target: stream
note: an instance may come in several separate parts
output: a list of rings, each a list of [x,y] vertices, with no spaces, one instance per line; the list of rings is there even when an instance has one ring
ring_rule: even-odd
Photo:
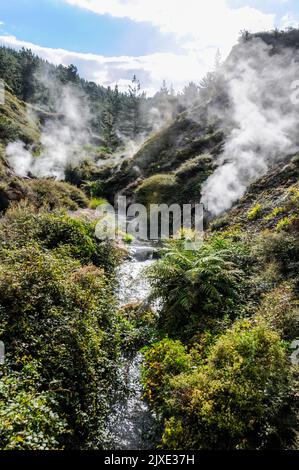
[[[119,371],[119,377],[127,393],[125,397],[123,395],[117,398],[109,419],[108,428],[111,439],[110,448],[120,450],[135,450],[150,449],[151,445],[150,436],[153,425],[153,418],[147,405],[142,397],[141,372],[142,355],[139,353],[131,358],[123,358],[123,364]],[[145,301],[149,294],[149,286],[143,274],[144,269],[153,263],[153,258],[154,248],[150,245],[141,244],[134,242],[130,247],[130,254],[129,258],[125,260],[118,270],[119,286],[117,295],[118,299],[118,303],[120,307],[129,303]]]
[[[130,357],[123,357],[123,363],[118,372],[118,377],[123,389],[126,393],[115,393],[114,401],[107,424],[108,437],[110,449],[123,450],[146,450],[152,448],[152,443],[154,436],[155,420],[142,396],[143,394],[141,379],[142,354],[138,353]],[[150,292],[150,287],[143,273],[144,270],[154,262],[153,260],[156,249],[152,244],[135,240],[129,247],[129,255],[118,269],[117,275],[119,286],[117,292],[117,299],[119,307],[132,303],[146,301]],[[89,209],[80,209],[70,214],[76,217],[91,221],[97,220],[97,215],[96,211]]]

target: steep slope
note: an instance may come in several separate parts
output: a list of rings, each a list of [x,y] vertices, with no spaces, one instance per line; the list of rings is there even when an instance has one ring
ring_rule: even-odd
[[[17,177],[9,166],[5,154],[6,145],[10,142],[21,140],[34,152],[38,152],[40,145],[40,135],[42,123],[49,119],[55,119],[56,115],[51,114],[44,111],[28,105],[14,96],[11,89],[6,85],[5,88],[5,100],[4,104],[0,105],[0,212],[6,210],[11,203],[25,199],[38,207],[44,205],[48,205],[53,208],[62,206],[74,209],[86,206],[88,202],[86,197],[81,190],[66,183],[49,180],[25,179]]]
[[[94,173],[94,178],[101,181],[104,195],[112,201],[119,191],[144,204],[155,203],[171,203],[175,199],[178,203],[199,202],[202,196],[203,184],[217,167],[223,166],[229,169],[227,174],[219,172],[221,176],[215,184],[222,190],[221,177],[223,185],[223,190],[232,193],[223,204],[222,210],[228,209],[232,203],[242,196],[248,186],[280,161],[289,162],[289,156],[298,150],[298,108],[291,101],[291,84],[298,74],[298,31],[291,30],[286,32],[261,33],[257,35],[243,35],[239,43],[233,49],[222,67],[210,77],[207,84],[201,90],[200,103],[181,114],[169,125],[148,139],[133,157],[120,159],[117,165],[106,164]],[[221,195],[215,190],[215,199],[221,199]],[[280,79],[284,72],[285,80]]]
[[[220,153],[224,137],[223,125],[218,117],[208,112],[208,104],[213,108],[213,103],[203,103],[177,116],[171,124],[149,138],[132,158],[126,158],[114,167],[108,164],[97,171],[95,176],[103,182],[103,189],[105,196],[112,200],[118,192],[128,195],[140,202],[150,203],[145,193],[156,193],[155,202],[162,202],[162,197],[165,196],[164,185],[167,180],[166,186],[171,185],[170,192],[179,191],[180,200],[195,200],[199,197],[201,184],[213,170],[213,162],[216,156]],[[183,185],[187,194],[180,194]],[[165,198],[163,202],[171,202],[171,198]]]
[[[248,189],[243,198],[235,204],[231,210],[222,217],[213,221],[212,225],[212,229],[225,231],[233,229],[244,230],[252,234],[268,230],[290,230],[298,233],[299,209],[299,156],[297,155],[291,157],[286,161],[274,166],[262,177],[253,183]]]

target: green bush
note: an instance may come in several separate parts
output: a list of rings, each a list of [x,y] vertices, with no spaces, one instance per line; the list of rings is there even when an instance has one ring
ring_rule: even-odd
[[[1,115],[0,116],[0,139],[5,142],[7,143],[11,141],[18,140],[18,139],[20,135],[20,129],[18,125],[13,121],[5,116]]]
[[[277,267],[277,273],[280,278],[293,278],[298,276],[299,256],[299,239],[297,235],[283,232],[264,231],[260,236],[256,238],[252,247],[253,255],[262,266],[264,270],[266,264],[275,263]]]
[[[98,243],[95,237],[93,225],[62,214],[39,211],[24,203],[8,210],[0,222],[0,331],[9,361],[6,372],[0,380],[3,393],[11,386],[12,400],[7,404],[0,398],[0,416],[9,416],[6,431],[0,424],[0,448],[100,448],[107,445],[106,421],[115,390],[120,386],[117,372],[123,341],[121,331],[125,329],[116,310],[114,300],[115,282],[113,273],[119,258],[118,250],[109,243]],[[33,363],[35,368],[36,380],[29,383],[26,378],[26,367]],[[19,378],[20,390],[15,388],[14,382]]]
[[[293,222],[295,218],[295,216],[290,216],[292,217],[285,217],[278,222],[276,226],[276,230],[279,231],[285,230],[286,231],[289,229]]]
[[[151,204],[169,203],[170,201],[175,200],[175,194],[174,189],[176,184],[176,180],[174,175],[170,174],[157,174],[146,179],[142,183],[136,190],[136,196],[137,202],[148,206]]]
[[[299,337],[299,302],[296,298],[293,290],[293,286],[287,283],[283,283],[267,293],[263,295],[261,303],[256,314],[257,318],[261,318],[277,331],[284,339],[291,340],[295,339]]]
[[[28,182],[32,195],[27,199],[38,208],[45,206],[48,206],[50,210],[64,208],[74,210],[78,209],[79,207],[83,208],[88,206],[88,200],[85,194],[78,188],[68,183],[46,179],[35,179]]]
[[[180,341],[164,338],[164,339],[154,344],[145,351],[145,356],[143,366],[143,382],[145,389],[145,396],[150,405],[159,408],[163,403],[165,395],[169,390],[170,381],[171,377],[175,376],[182,372],[187,372],[191,366],[191,359],[187,352],[186,348]]]
[[[107,272],[112,273],[119,262],[122,255],[119,249],[110,242],[101,243],[95,236],[95,228],[93,223],[74,218],[61,212],[51,213],[45,210],[39,211],[25,202],[13,207],[6,212],[6,216],[0,222],[0,239],[2,246],[13,247],[19,247],[27,245],[29,241],[34,241],[48,249],[54,250],[62,256],[71,257],[78,260],[83,264],[87,264],[92,263],[97,266],[103,267]]]
[[[290,404],[292,399],[290,382],[291,372],[287,351],[279,336],[263,322],[237,321],[233,327],[219,337],[215,344],[210,347],[206,360],[202,364],[174,377],[165,376],[164,380],[169,381],[169,388],[163,393],[165,422],[161,445],[167,449],[254,449],[283,446],[294,437],[292,431],[288,426],[285,414],[290,413]]]
[[[155,313],[141,303],[135,302],[137,303],[128,304],[120,308],[118,312],[120,324],[121,324],[122,338],[122,346],[127,355],[132,355],[145,346],[153,342],[156,335],[156,327],[157,317]]]
[[[94,197],[93,197],[90,202],[89,204],[89,208],[93,210],[98,209],[96,208],[107,203],[107,200],[102,198]]]
[[[282,214],[284,214],[286,209],[282,207],[275,207],[272,211],[271,213],[266,216],[265,215],[265,220],[269,220],[270,221],[274,219]]]
[[[173,240],[167,244],[164,257],[156,262],[148,271],[148,275],[152,288],[152,298],[159,299],[162,304],[159,320],[160,327],[169,335],[180,337],[190,337],[203,327],[206,327],[205,320],[222,317],[233,310],[237,311],[237,306],[240,302],[239,291],[242,286],[243,273],[234,261],[242,252],[242,247],[232,245],[230,241],[218,237],[205,243],[197,250],[187,250],[183,240]]]
[[[205,172],[210,168],[212,157],[210,154],[204,154],[195,157],[183,163],[176,172],[176,176],[179,182],[186,182],[190,178],[196,176],[200,172]]]
[[[118,332],[113,305],[113,291],[103,271],[93,266],[82,266],[77,262],[42,249],[37,245],[32,244],[13,251],[1,252],[0,279],[0,304],[2,339],[7,346],[7,353],[14,358],[14,367],[26,357],[35,359],[40,365],[40,375],[47,381],[49,390],[56,390],[56,396],[61,412],[65,413],[68,427],[72,432],[71,442],[60,442],[60,445],[75,446],[88,446],[102,438],[105,431],[104,422],[112,392],[115,387],[115,364],[118,352]]]
[[[21,372],[17,371],[9,371],[2,366],[0,373],[0,446],[1,450],[43,450],[56,449],[60,447],[59,442],[65,435],[67,431],[66,422],[55,410],[58,406],[53,393],[47,391],[43,391],[41,386],[38,382],[38,374],[36,370],[36,364],[31,363],[27,363],[23,368]]]

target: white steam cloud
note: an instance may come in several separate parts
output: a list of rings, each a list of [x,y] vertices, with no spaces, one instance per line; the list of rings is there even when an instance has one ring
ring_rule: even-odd
[[[274,53],[273,48],[259,39],[253,39],[235,48],[223,68],[224,78],[229,87],[229,97],[233,107],[227,112],[233,117],[234,126],[225,144],[223,153],[219,157],[217,169],[208,179],[203,186],[202,201],[213,215],[218,215],[231,207],[234,202],[243,196],[249,184],[259,177],[266,173],[269,167],[299,150],[299,106],[292,98],[292,84],[299,76],[298,52],[291,49],[283,49],[278,53]]]
[[[41,147],[41,152],[38,156],[29,151],[23,142],[19,141],[9,144],[6,149],[6,154],[10,165],[18,176],[23,177],[30,175],[37,177],[52,177],[60,180],[64,179],[67,165],[77,163],[84,158],[84,146],[88,144],[91,136],[88,127],[90,117],[86,99],[81,95],[71,86],[57,87],[54,81],[50,81],[46,84],[50,94],[51,100],[54,105],[56,112],[46,120],[45,124],[42,129],[40,141]]]
[[[63,85],[50,75],[46,69],[41,69],[36,75],[37,80],[46,87],[48,95],[50,108],[55,110],[55,113],[44,114],[45,122],[42,127],[40,142],[40,152],[32,151],[21,140],[8,144],[6,151],[7,158],[11,167],[18,176],[23,177],[30,176],[39,178],[50,177],[60,180],[65,179],[66,167],[79,165],[82,161],[93,158],[87,149],[94,145],[94,137],[99,141],[104,141],[102,136],[93,136],[91,130],[91,113],[88,98],[73,85]],[[151,132],[155,132],[172,119],[176,112],[175,104],[165,98],[160,104],[161,109],[157,106],[145,103],[140,105],[139,114],[144,123],[145,130],[137,135],[135,139],[127,137],[117,129],[116,130],[122,146],[108,159],[111,165],[121,164],[124,159],[132,157],[140,148]],[[35,116],[34,108],[28,106],[28,113],[31,119],[39,119]],[[106,160],[99,159],[96,163],[99,167],[106,164]],[[39,106],[39,97],[36,95],[36,100]],[[40,112],[36,108],[36,113]]]

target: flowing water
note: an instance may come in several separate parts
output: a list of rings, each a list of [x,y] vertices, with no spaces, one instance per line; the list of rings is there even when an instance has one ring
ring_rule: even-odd
[[[108,426],[111,436],[111,448],[121,450],[146,449],[150,448],[150,436],[153,425],[153,419],[147,405],[142,398],[141,371],[142,355],[139,353],[131,358],[123,358],[123,364],[119,372],[119,377],[126,392],[125,396],[116,397],[116,402],[111,413]],[[130,256],[121,266],[118,272],[119,284],[118,297],[119,307],[134,302],[141,302],[146,300],[149,294],[149,286],[144,276],[143,272],[153,261],[153,256],[154,248],[148,245],[141,245],[134,243],[130,248]]]
[[[123,363],[119,370],[119,379],[125,392],[116,392],[114,399],[114,405],[111,410],[107,425],[109,436],[109,448],[120,450],[135,450],[150,449],[155,427],[155,421],[147,405],[142,397],[143,393],[141,382],[141,373],[142,355],[139,353],[131,357],[123,357]],[[149,244],[136,242],[130,246],[128,258],[122,264],[119,269],[117,274],[119,285],[117,294],[118,300],[118,304],[120,307],[130,303],[146,301],[150,291],[150,289],[143,272],[146,268],[152,264],[155,251],[155,247]],[[89,209],[81,209],[75,212],[71,216],[93,221],[97,219],[97,215],[96,211]]]

